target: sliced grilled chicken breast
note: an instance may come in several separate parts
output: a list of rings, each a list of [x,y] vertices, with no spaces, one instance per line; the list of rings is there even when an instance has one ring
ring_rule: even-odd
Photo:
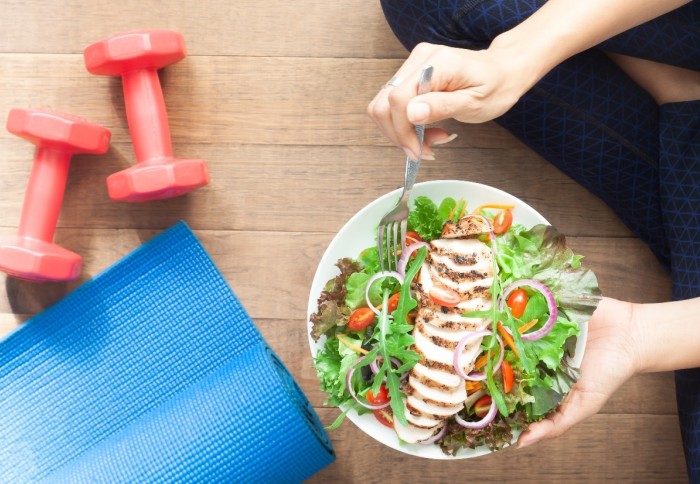
[[[463,408],[463,404],[460,404],[448,407],[443,407],[427,403],[417,391],[412,394],[407,396],[406,401],[406,405],[411,412],[417,415],[421,415],[435,419],[444,419],[455,414]]]
[[[442,427],[447,423],[442,419],[430,419],[423,417],[416,417],[412,416],[407,408],[405,408],[405,412],[409,425],[402,425],[395,417],[393,424],[396,432],[400,439],[408,443],[417,443],[428,439],[432,437],[442,430]],[[427,422],[435,422],[433,426],[425,427],[423,424]],[[420,422],[419,425],[414,424],[410,419],[416,419],[416,421]]]
[[[411,371],[411,374],[428,386],[431,386],[425,382],[430,381],[435,383],[434,388],[439,388],[448,391],[454,389],[457,385],[461,385],[463,382],[461,378],[453,372],[447,372],[435,369],[429,368],[418,362]]]
[[[422,384],[418,379],[409,376],[408,386],[412,388],[414,392],[418,392],[424,398],[426,402],[431,403],[435,405],[448,407],[449,406],[454,406],[464,402],[467,396],[465,385],[459,385],[451,391],[445,391],[432,388]]]
[[[428,439],[441,429],[446,419],[461,410],[467,397],[464,381],[454,370],[454,352],[459,341],[471,333],[484,329],[489,323],[488,319],[461,316],[467,312],[491,309],[492,302],[489,291],[493,281],[492,250],[484,243],[476,239],[454,238],[483,232],[486,225],[472,218],[463,222],[447,226],[446,232],[451,238],[432,240],[429,254],[414,285],[414,292],[419,305],[413,334],[415,342],[413,348],[422,358],[411,371],[404,387],[407,397],[404,403],[406,407],[408,426],[394,424],[400,437],[407,442],[417,442]],[[474,362],[481,350],[481,338],[475,338],[463,348],[460,358],[463,372],[468,373],[473,369]],[[455,307],[443,306],[431,298],[431,290],[435,287],[439,289],[450,289],[458,294],[460,300]]]
[[[484,218],[480,217],[467,216],[460,218],[457,222],[447,221],[443,228],[442,237],[447,239],[456,238],[463,238],[472,235],[477,235],[490,232],[491,228],[488,223]]]

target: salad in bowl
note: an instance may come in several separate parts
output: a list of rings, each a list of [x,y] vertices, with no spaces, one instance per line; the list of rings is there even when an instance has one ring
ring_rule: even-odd
[[[321,388],[328,396],[326,403],[341,408],[341,413],[330,428],[337,428],[347,416],[374,438],[402,452],[432,458],[472,457],[507,447],[528,424],[541,419],[556,408],[577,379],[586,336],[586,324],[601,297],[594,273],[582,266],[580,257],[567,247],[565,239],[533,209],[508,193],[470,182],[442,181],[417,184],[414,189],[405,243],[397,265],[391,253],[382,266],[374,237],[379,219],[398,200],[398,191],[384,196],[363,209],[344,226],[326,251],[314,279],[309,302],[309,339]]]

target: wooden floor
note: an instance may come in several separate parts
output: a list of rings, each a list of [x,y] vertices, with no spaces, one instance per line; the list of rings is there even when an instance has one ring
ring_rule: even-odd
[[[341,225],[365,204],[402,184],[403,160],[400,150],[390,147],[365,114],[366,104],[407,56],[386,25],[377,1],[347,0],[341,2],[264,0],[155,2],[143,0],[54,2],[3,0],[0,21],[0,117],[14,107],[44,106],[89,118],[111,129],[114,143],[106,157],[75,157],[55,241],[85,257],[82,281],[96,274],[178,220],[185,219],[195,230],[271,345],[276,349],[327,424],[339,413],[323,406],[324,396],[318,389],[307,342],[306,308],[312,276],[325,248]],[[601,412],[560,439],[520,451],[512,450],[465,461],[441,462],[411,458],[377,443],[348,422],[331,434],[338,461],[313,478],[311,482],[440,482],[459,481],[542,482],[682,482],[686,480],[676,414],[672,374],[638,376],[622,387]],[[423,164],[418,181],[441,179],[470,180],[498,187],[524,199],[559,228],[598,276],[605,295],[640,302],[664,301],[670,297],[669,280],[650,253],[601,202],[541,159],[495,124],[473,126],[445,123],[459,138],[437,152],[438,161]],[[190,57],[162,72],[176,156],[208,159],[213,183],[187,197],[145,204],[121,204],[109,201],[104,182],[107,175],[133,164],[134,156],[126,122],[120,81],[87,74],[81,54],[85,45],[112,34],[138,28],[171,28],[185,34]],[[2,130],[0,134],[0,235],[16,231],[32,155],[32,146]],[[6,288],[0,295],[0,331],[5,334],[76,287],[77,283],[36,285],[0,277]]]

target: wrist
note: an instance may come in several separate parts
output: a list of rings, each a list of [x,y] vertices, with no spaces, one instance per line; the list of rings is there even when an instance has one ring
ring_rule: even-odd
[[[510,70],[520,89],[519,96],[523,95],[558,64],[551,52],[534,45],[542,42],[528,42],[521,39],[519,33],[512,30],[505,32],[494,39],[488,50],[495,56],[504,60],[504,65]]]

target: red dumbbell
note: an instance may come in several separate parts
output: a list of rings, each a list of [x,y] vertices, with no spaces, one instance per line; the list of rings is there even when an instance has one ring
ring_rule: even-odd
[[[83,53],[87,70],[94,74],[122,77],[126,114],[138,164],[108,177],[107,182],[110,197],[115,200],[135,202],[168,198],[182,195],[207,184],[209,179],[205,160],[174,159],[167,113],[157,70],[181,60],[186,56],[184,38],[178,32],[162,30],[132,32],[118,35],[88,46]]]
[[[64,194],[71,157],[75,154],[102,154],[108,151],[111,135],[106,128],[71,115],[45,110],[12,109],[6,122],[8,131],[35,144],[37,148],[24,201],[18,235],[0,238],[0,269],[15,277],[35,281],[66,281],[76,279],[80,273],[82,260],[79,255],[57,245],[52,242]]]

